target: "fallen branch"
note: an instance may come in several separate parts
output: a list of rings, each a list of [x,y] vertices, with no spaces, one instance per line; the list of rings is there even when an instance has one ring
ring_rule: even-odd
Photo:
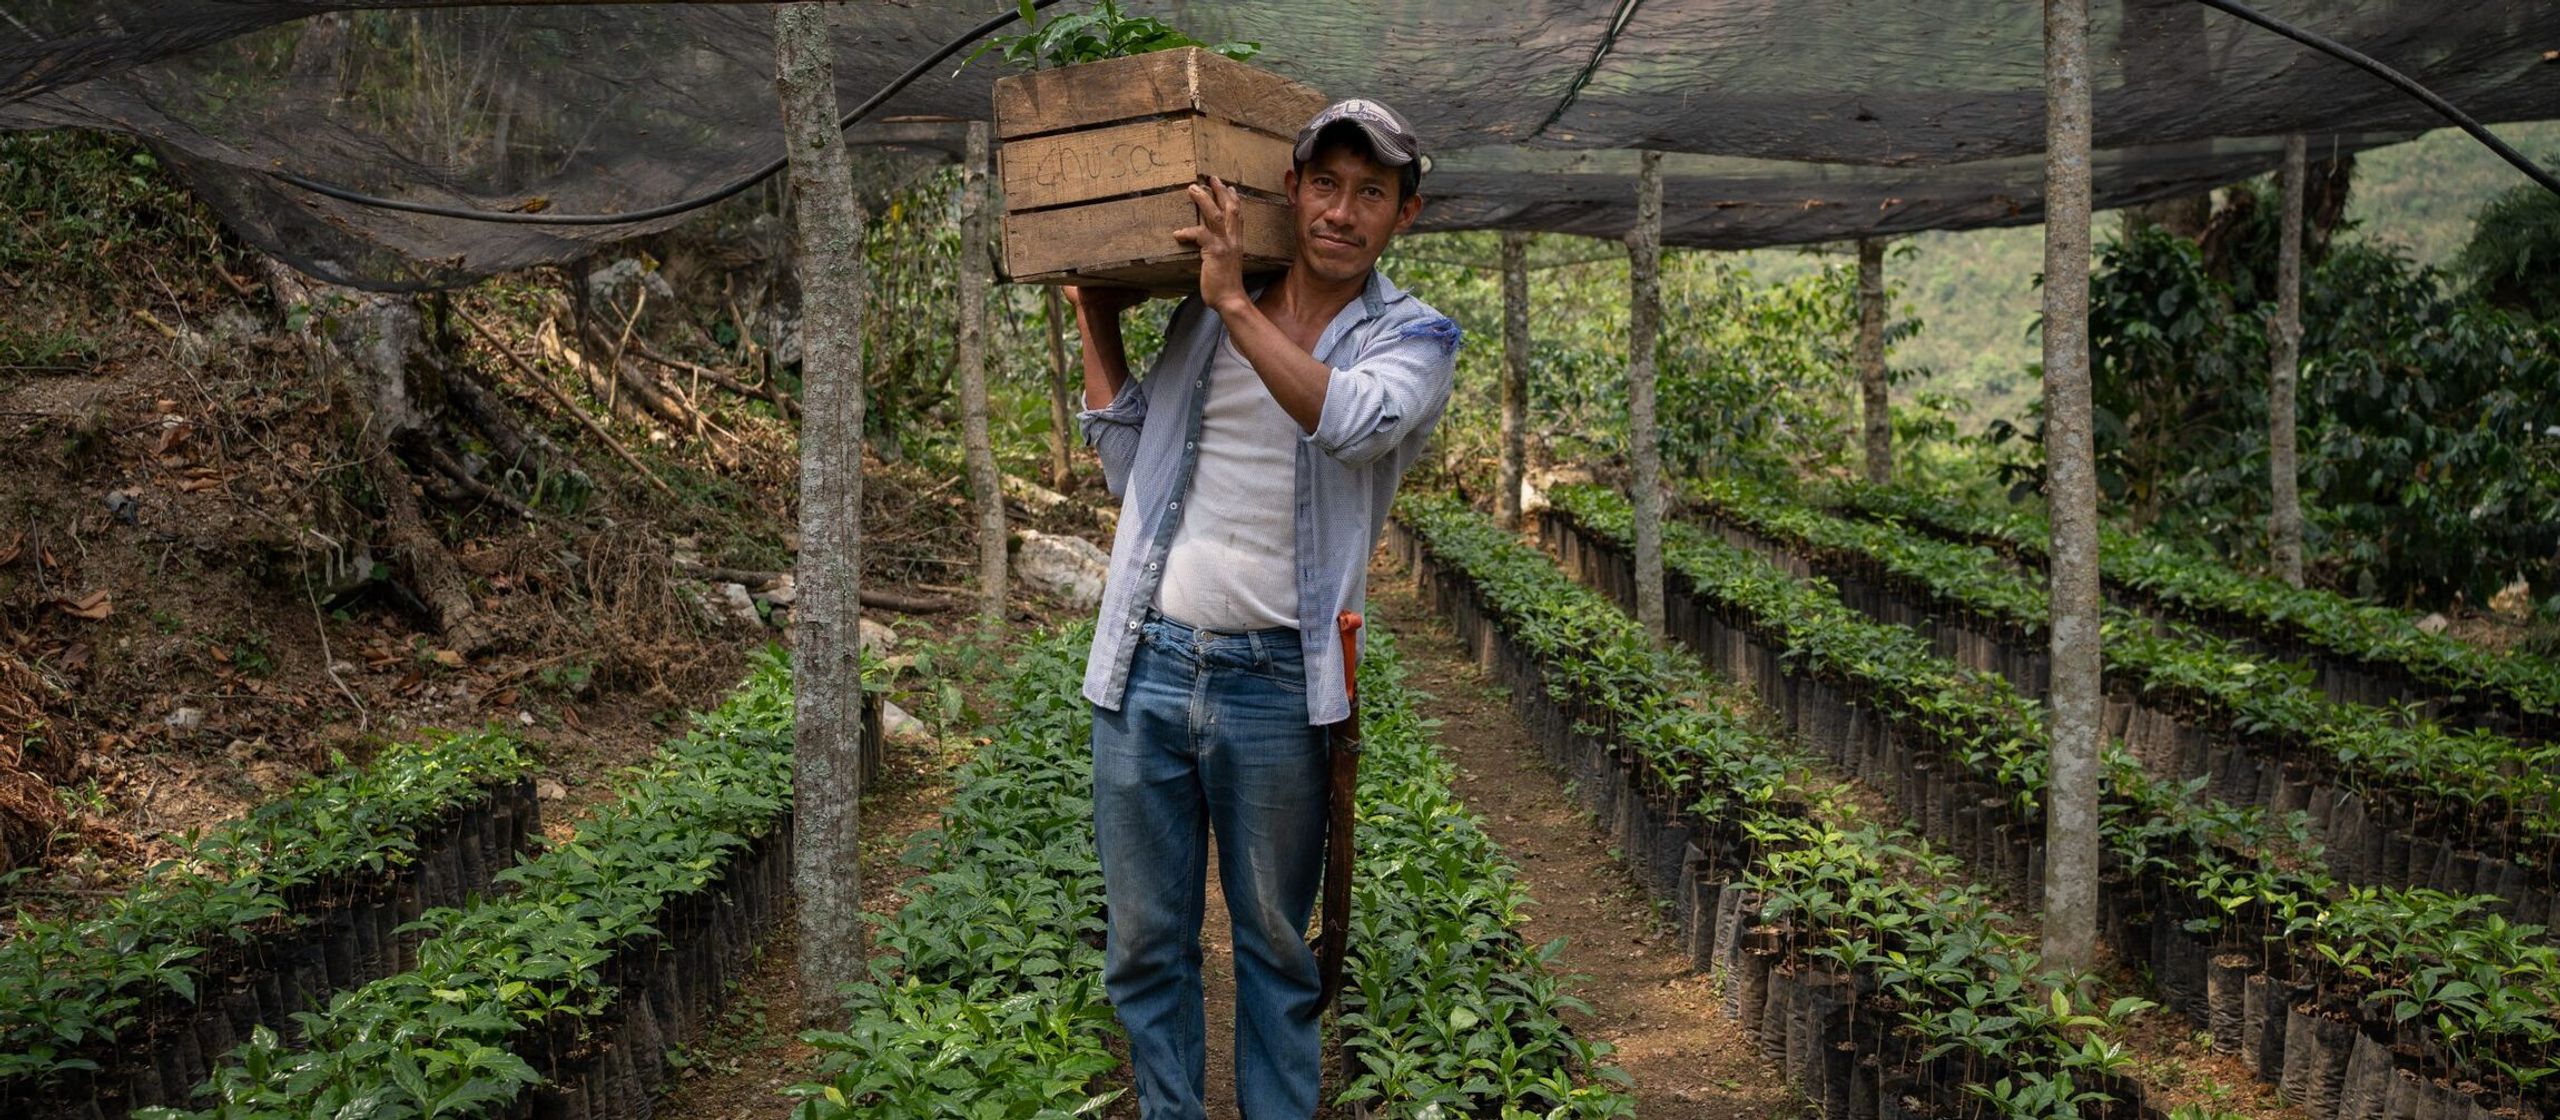
[[[911,594],[889,589],[865,588],[860,593],[861,606],[908,614],[932,614],[958,609],[960,605],[956,600]],[[736,568],[692,563],[678,563],[678,569],[688,575],[718,582],[736,583],[751,589],[765,589],[779,582],[788,572]]]
[[[629,344],[648,295],[647,286],[641,285],[637,293],[631,314],[625,321],[620,338],[612,350],[612,356],[606,368],[609,373],[619,374],[625,349]],[[611,383],[618,385],[621,379],[617,375]],[[607,402],[609,411],[613,402],[609,398]]]
[[[933,614],[959,609],[960,604],[954,600],[906,594],[892,590],[864,588],[859,594],[862,606],[909,614]]]
[[[618,441],[596,420],[552,386],[524,359],[516,353],[489,328],[457,306],[453,313],[476,332],[483,341],[524,375],[528,382],[576,420],[627,464],[639,472],[655,489],[672,497],[672,488]]]
[[[441,446],[430,440],[421,439],[417,444],[430,466],[446,477],[470,497],[499,506],[524,519],[544,524],[556,524],[554,518],[475,478]]]
[[[654,416],[679,433],[692,432],[705,450],[723,468],[734,468],[740,463],[739,437],[704,416],[703,412],[682,397],[681,390],[622,357],[631,340],[627,331],[619,341],[591,331],[580,339],[584,352],[570,349],[564,340],[560,345],[563,358],[577,363],[588,377],[591,390],[604,392],[610,405],[616,403],[610,390],[597,390],[598,380],[628,390],[633,400],[617,404],[644,417]],[[613,352],[609,365],[593,361],[588,355],[604,352],[608,348]],[[706,427],[726,439],[712,439],[703,435]]]
[[[727,374],[709,366],[661,354],[642,341],[634,340],[630,346],[630,352],[645,360],[675,371],[689,374],[735,394],[752,399],[767,399],[777,404],[787,418],[796,418],[801,414],[797,400],[777,386],[768,393],[746,384]]]

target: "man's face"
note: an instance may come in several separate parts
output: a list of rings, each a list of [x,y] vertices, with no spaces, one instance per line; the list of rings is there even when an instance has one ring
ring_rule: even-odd
[[[1391,238],[1407,229],[1419,215],[1422,200],[1416,195],[1399,200],[1399,169],[1380,163],[1356,147],[1339,144],[1328,146],[1302,167],[1290,172],[1287,183],[1299,232],[1296,266],[1328,281],[1345,282],[1367,276]]]

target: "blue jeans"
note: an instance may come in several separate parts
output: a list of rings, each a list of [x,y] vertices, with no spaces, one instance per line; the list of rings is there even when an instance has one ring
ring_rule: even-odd
[[[1304,1120],[1315,1112],[1320,1079],[1319,968],[1303,937],[1321,879],[1328,767],[1325,732],[1308,724],[1303,658],[1295,629],[1211,633],[1152,615],[1142,629],[1120,712],[1096,709],[1093,730],[1095,824],[1107,900],[1106,990],[1128,1035],[1143,1120],[1200,1120],[1203,1116],[1205,1041],[1200,935],[1205,900],[1206,842],[1214,831],[1233,934],[1237,993],[1235,1064],[1239,1108],[1245,1120]]]

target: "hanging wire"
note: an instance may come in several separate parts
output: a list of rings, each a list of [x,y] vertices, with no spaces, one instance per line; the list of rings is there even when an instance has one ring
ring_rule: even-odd
[[[1632,19],[1643,0],[1620,0],[1619,6],[1589,58],[1575,75],[1559,102],[1530,134],[1533,138],[1542,135],[1560,119],[1575,102],[1610,54],[1627,25]]]
[[[2344,44],[2257,11],[2234,0],[2196,0],[2201,4],[2254,24],[2363,69],[2430,107],[2547,189],[2560,195],[2560,177],[2521,154],[2470,116],[2440,96],[2392,68]]]
[[[499,224],[567,226],[602,226],[644,222],[690,212],[736,196],[786,168],[788,157],[779,157],[744,176],[703,195],[637,211],[603,214],[569,214],[478,209],[383,197],[281,171],[269,172],[275,179],[317,194],[366,207],[439,217]],[[922,76],[973,42],[1017,20],[1025,14],[1050,7],[1061,0],[1030,0],[1029,6],[1013,5],[961,34],[933,54],[919,61],[842,117],[837,127],[846,131]]]

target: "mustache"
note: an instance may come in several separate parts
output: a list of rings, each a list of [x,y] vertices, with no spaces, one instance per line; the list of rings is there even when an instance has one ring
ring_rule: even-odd
[[[1321,222],[1310,224],[1307,230],[1310,237],[1319,236],[1344,241],[1356,247],[1366,248],[1367,239],[1350,228],[1330,226]]]

